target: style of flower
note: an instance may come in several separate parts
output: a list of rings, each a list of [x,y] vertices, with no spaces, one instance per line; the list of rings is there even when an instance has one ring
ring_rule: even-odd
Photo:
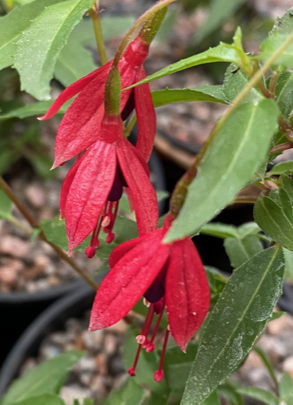
[[[77,155],[87,149],[99,139],[99,134],[104,113],[105,84],[112,64],[112,60],[110,62],[77,81],[64,90],[52,105],[46,114],[40,120],[48,119],[58,112],[62,105],[72,97],[78,94],[67,110],[60,124],[56,138],[54,168]],[[153,147],[156,128],[156,118],[148,83],[121,93],[120,113],[123,120],[127,118],[135,107],[137,117],[138,133],[136,147],[147,162],[149,158]],[[127,87],[145,78],[146,74],[142,65],[148,54],[150,44],[144,42],[144,28],[139,35],[130,43],[120,59],[119,66],[122,89]]]
[[[135,370],[141,348],[145,348],[148,353],[154,349],[154,341],[165,307],[166,307],[169,324],[165,336],[159,368],[154,375],[155,381],[161,381],[164,375],[163,368],[163,363],[169,332],[181,349],[185,352],[187,344],[203,322],[209,308],[210,294],[207,280],[202,262],[195,246],[189,237],[166,244],[162,243],[163,238],[170,227],[172,220],[169,214],[165,220],[162,228],[138,238],[124,243],[114,249],[109,259],[110,271],[103,281],[96,295],[92,310],[89,330],[93,331],[107,327],[117,322],[125,316],[143,295],[149,306],[147,317],[141,333],[137,338],[139,345],[133,366],[128,371],[131,376],[135,376]],[[148,337],[155,313],[159,315],[150,340]]]
[[[69,254],[76,247],[93,231],[90,245],[86,250],[87,257],[93,257],[99,245],[98,237],[101,227],[108,235],[105,242],[111,243],[114,238],[113,228],[118,208],[118,204],[122,194],[123,186],[127,188],[135,209],[139,235],[144,234],[156,229],[158,218],[158,211],[156,194],[149,179],[149,169],[144,159],[139,152],[123,135],[123,124],[120,115],[105,115],[96,136],[96,140],[81,157],[79,157],[67,175],[62,186],[60,206],[61,218],[66,218],[66,227],[69,245]]]

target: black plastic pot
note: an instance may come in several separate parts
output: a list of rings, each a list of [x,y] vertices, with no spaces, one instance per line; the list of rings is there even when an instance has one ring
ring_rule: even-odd
[[[79,288],[74,291],[74,293],[67,296],[56,301],[37,317],[21,336],[7,357],[1,369],[0,376],[0,396],[1,398],[9,384],[18,376],[20,367],[29,356],[36,355],[40,344],[44,337],[54,330],[64,329],[65,321],[71,317],[81,317],[85,311],[91,307],[95,293],[88,285],[80,283]],[[17,323],[18,319],[13,321]],[[101,281],[101,279],[96,281]]]
[[[57,299],[66,295],[70,294],[83,287],[85,283],[82,279],[66,283],[60,286],[32,293],[24,292],[0,293],[0,310],[1,314],[0,333],[1,337],[0,356],[0,366],[13,345],[24,330],[36,317]],[[164,171],[157,155],[153,153],[149,161],[149,165],[152,176],[153,184],[156,190],[166,190]],[[160,216],[164,213],[165,201],[161,201],[159,205]]]

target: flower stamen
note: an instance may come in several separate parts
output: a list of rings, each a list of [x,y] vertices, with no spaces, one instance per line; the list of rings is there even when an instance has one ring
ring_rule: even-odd
[[[153,377],[155,381],[160,382],[161,382],[164,377],[163,364],[167,346],[168,338],[170,333],[171,332],[167,329],[165,333],[165,336],[162,351],[159,367],[159,369],[155,372]]]

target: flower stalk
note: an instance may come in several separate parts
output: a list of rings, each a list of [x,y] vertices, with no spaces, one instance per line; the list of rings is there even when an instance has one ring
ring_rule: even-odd
[[[89,9],[88,13],[92,20],[94,32],[98,49],[99,54],[100,56],[101,64],[104,65],[107,63],[107,57],[104,42],[101,23],[100,18],[99,2],[100,1],[96,0],[91,9]]]

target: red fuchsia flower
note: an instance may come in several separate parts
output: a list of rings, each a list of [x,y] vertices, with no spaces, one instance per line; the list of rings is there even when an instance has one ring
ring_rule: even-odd
[[[61,218],[66,218],[66,227],[69,244],[69,254],[76,247],[93,231],[90,246],[86,249],[86,253],[89,258],[93,257],[99,245],[98,237],[101,227],[108,235],[105,242],[111,243],[115,236],[112,231],[117,213],[119,200],[122,195],[123,187],[127,187],[135,210],[139,233],[144,234],[157,228],[158,212],[156,194],[149,179],[149,172],[147,164],[139,152],[123,135],[123,122],[119,116],[105,114],[95,143],[91,145],[88,149],[75,163],[67,175],[62,187],[60,206]]]
[[[40,120],[48,119],[58,112],[62,105],[72,97],[78,94],[66,112],[60,124],[56,138],[54,168],[77,155],[87,149],[99,139],[99,133],[104,113],[104,97],[106,80],[113,62],[111,61],[77,81],[63,91],[44,116]],[[148,83],[126,91],[121,94],[120,111],[122,119],[125,120],[135,107],[138,126],[138,135],[136,147],[147,162],[149,158],[153,147],[156,128],[156,118]],[[145,24],[137,37],[130,43],[120,59],[119,68],[121,79],[121,87],[125,88],[147,77],[142,64],[148,55],[150,44],[156,33],[166,12],[164,8]]]
[[[141,348],[146,348],[147,353],[154,349],[154,339],[162,317],[164,309],[166,306],[169,324],[165,336],[159,368],[154,375],[155,381],[161,381],[164,375],[163,368],[163,362],[169,331],[176,342],[184,352],[188,343],[202,323],[209,309],[210,294],[207,280],[202,262],[195,246],[189,237],[164,245],[162,241],[172,222],[169,214],[165,220],[162,228],[136,239],[123,243],[113,250],[109,260],[111,270],[102,283],[96,295],[92,310],[89,330],[93,331],[107,327],[117,322],[125,316],[143,295],[149,304],[148,313],[141,334],[136,338],[139,345],[134,364],[128,371],[131,376],[135,376],[135,370]],[[155,313],[159,315],[150,340],[148,337]]]

